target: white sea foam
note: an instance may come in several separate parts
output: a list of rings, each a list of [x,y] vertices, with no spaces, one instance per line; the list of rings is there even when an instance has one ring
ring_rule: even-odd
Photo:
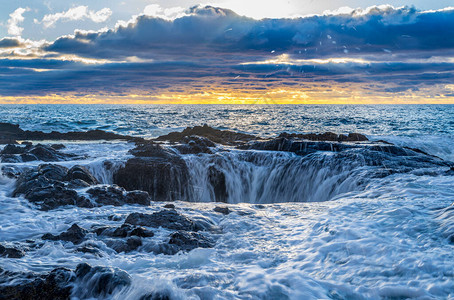
[[[170,295],[174,299],[375,299],[387,298],[445,299],[454,297],[454,252],[448,238],[454,227],[452,210],[446,210],[454,201],[454,182],[452,176],[436,175],[395,174],[382,178],[373,178],[360,188],[352,188],[364,166],[357,165],[334,172],[332,167],[320,164],[320,175],[310,173],[295,154],[267,153],[253,163],[243,159],[239,153],[232,151],[217,159],[224,170],[229,170],[227,181],[232,201],[228,206],[232,212],[225,216],[212,210],[218,204],[210,202],[202,203],[176,202],[177,210],[192,218],[205,218],[221,228],[221,232],[205,233],[217,242],[212,249],[198,249],[172,256],[150,253],[154,243],[168,240],[168,229],[153,229],[156,237],[143,239],[144,243],[138,250],[130,253],[116,253],[92,234],[84,244],[96,244],[100,249],[100,256],[75,251],[76,244],[58,241],[42,241],[43,247],[29,248],[25,257],[21,259],[0,258],[0,265],[7,270],[45,272],[59,266],[74,268],[80,262],[118,268],[127,272],[132,278],[132,285],[115,292],[112,299],[137,299],[144,294],[154,292]],[[91,209],[68,207],[45,212],[38,210],[23,197],[13,198],[9,196],[15,181],[0,176],[0,241],[28,248],[26,240],[34,240],[41,244],[40,236],[47,232],[57,234],[68,229],[74,222],[87,229],[95,225],[121,225],[130,212],[152,213],[161,209],[164,203],[154,202],[150,207],[128,206],[117,207],[107,206]],[[107,183],[110,175],[103,173],[104,160],[122,161],[128,157],[129,144],[69,144],[65,151],[87,155],[86,159],[58,163],[67,166],[81,164],[90,168],[100,180]],[[253,203],[268,203],[253,185],[270,177],[270,184],[262,184],[263,191],[296,200],[291,195],[298,192],[297,182],[315,180],[309,195],[325,201],[336,195],[331,201],[317,202],[272,203],[259,206]],[[194,178],[206,178],[198,174],[206,171],[202,166],[207,163],[208,156],[186,156]],[[272,181],[278,178],[284,181],[285,190],[290,189],[291,193],[273,191]],[[339,181],[339,176],[344,177],[336,191],[330,194],[326,189]],[[235,192],[235,184],[249,187],[246,191]],[[210,192],[200,194],[198,199],[209,201]],[[285,173],[278,168],[284,168],[283,160],[289,161]],[[109,220],[110,215],[120,216],[120,221]],[[24,168],[38,163],[18,164]],[[200,181],[195,183],[205,188],[206,182]]]

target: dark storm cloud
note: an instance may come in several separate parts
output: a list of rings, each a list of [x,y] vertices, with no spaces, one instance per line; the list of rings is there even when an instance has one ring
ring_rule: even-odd
[[[370,9],[367,13],[360,11],[353,11],[347,14],[305,17],[293,19],[270,19],[256,20],[240,16],[229,10],[207,7],[201,8],[197,7],[190,10],[190,15],[172,21],[146,16],[142,16],[127,26],[121,26],[114,30],[98,33],[78,33],[73,37],[62,37],[46,47],[46,50],[95,57],[110,58],[125,57],[134,55],[139,57],[188,56],[197,57],[208,53],[213,57],[229,53],[242,55],[255,55],[276,51],[299,54],[300,51],[309,57],[324,55],[343,55],[347,52],[358,53],[391,52],[454,49],[454,39],[450,38],[454,31],[454,10],[430,12],[419,12],[412,8],[397,8],[387,7]]]
[[[158,93],[163,90],[188,92],[209,90],[216,87],[231,89],[264,90],[278,86],[296,87],[301,86],[310,87],[312,83],[323,84],[363,84],[364,90],[394,93],[409,91],[418,91],[420,87],[452,83],[454,78],[454,38],[454,10],[419,12],[412,8],[401,8],[383,7],[343,14],[307,17],[292,19],[272,19],[256,20],[238,15],[229,10],[210,7],[194,7],[185,16],[171,21],[142,15],[127,25],[103,32],[77,33],[73,36],[62,37],[40,48],[45,54],[41,58],[24,60],[4,58],[0,60],[0,96],[64,94],[69,93],[102,95],[107,94],[126,95],[133,90],[148,94]],[[91,64],[58,58],[69,55],[81,58],[103,59],[95,64]],[[13,39],[0,39],[0,47],[13,47]],[[344,62],[334,62],[328,58],[349,58]],[[136,62],[124,62],[134,58]],[[313,59],[326,60],[319,63]]]
[[[4,39],[0,39],[0,48],[10,48],[19,47],[23,45],[21,41],[15,38],[2,38]]]

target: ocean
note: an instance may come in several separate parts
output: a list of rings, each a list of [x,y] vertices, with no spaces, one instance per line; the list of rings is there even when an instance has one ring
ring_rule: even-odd
[[[354,132],[366,135],[370,142],[386,141],[402,149],[418,149],[417,156],[366,149],[362,146],[338,152],[316,151],[303,156],[293,152],[241,149],[230,145],[215,145],[211,153],[179,154],[187,169],[187,194],[173,202],[177,211],[191,219],[217,228],[201,232],[214,244],[172,254],[155,250],[167,243],[172,230],[164,227],[153,228],[154,236],[142,238],[140,246],[132,251],[116,251],[90,230],[82,245],[96,249],[95,253],[77,251],[79,245],[66,241],[41,239],[44,233],[60,234],[75,223],[88,230],[102,226],[120,226],[128,215],[135,212],[149,214],[160,211],[167,202],[153,201],[149,206],[131,205],[90,207],[64,206],[46,211],[40,210],[23,195],[13,195],[17,180],[0,173],[0,244],[22,248],[26,255],[21,258],[0,257],[0,269],[15,272],[46,273],[60,267],[74,269],[81,263],[121,270],[131,281],[104,294],[94,292],[94,279],[74,282],[72,299],[104,298],[109,299],[446,299],[454,297],[454,193],[454,174],[449,166],[454,163],[454,105],[440,105],[0,105],[0,122],[19,124],[23,130],[57,131],[61,132],[99,130],[146,138],[153,138],[189,127],[207,124],[213,128],[257,135],[265,139],[276,137],[282,133],[315,133],[332,132],[339,134]],[[75,165],[85,166],[102,186],[114,184],[114,172],[132,158],[133,143],[122,141],[57,141],[67,146],[60,152],[77,156],[52,163],[70,168]],[[1,162],[0,167],[23,171],[36,168],[44,161]],[[212,168],[223,174],[223,203],[216,202],[218,196],[210,174]],[[230,214],[222,214],[212,209],[218,206],[228,207]],[[78,188],[76,192],[87,197],[87,188]]]

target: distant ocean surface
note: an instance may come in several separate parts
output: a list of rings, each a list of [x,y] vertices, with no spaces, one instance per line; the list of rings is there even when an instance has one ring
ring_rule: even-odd
[[[25,250],[23,258],[0,257],[0,284],[18,284],[13,278],[25,279],[25,272],[44,274],[61,267],[74,270],[82,263],[103,267],[92,274],[74,282],[71,299],[207,299],[450,299],[454,298],[454,107],[448,105],[71,105],[0,105],[0,121],[18,124],[25,130],[58,131],[62,132],[98,129],[122,134],[152,138],[191,126],[207,124],[216,128],[245,132],[265,137],[274,137],[283,132],[320,133],[328,131],[339,133],[359,132],[373,141],[383,140],[401,147],[379,142],[342,143],[340,152],[324,148],[305,153],[243,149],[216,144],[208,152],[182,153],[172,144],[161,145],[173,155],[151,157],[150,161],[164,164],[141,173],[147,183],[161,182],[156,190],[170,187],[171,195],[188,190],[185,198],[174,198],[175,211],[211,229],[197,231],[187,243],[197,243],[201,237],[213,242],[204,248],[198,244],[191,251],[169,252],[177,241],[169,241],[175,233],[171,227],[148,226],[155,236],[139,237],[140,244],[129,250],[120,250],[128,244],[125,237],[98,233],[98,229],[107,226],[115,233],[132,213],[152,214],[163,211],[168,199],[154,199],[150,205],[127,204],[119,206],[105,204],[91,208],[66,205],[44,212],[24,194],[13,195],[22,174],[37,173],[49,163],[69,168],[82,165],[99,183],[98,188],[113,187],[115,173],[132,159],[133,143],[122,141],[41,141],[45,144],[62,143],[67,146],[60,151],[71,156],[61,160],[15,160],[18,156],[0,154],[0,168],[18,174],[19,179],[0,173],[0,244]],[[70,241],[44,239],[43,234],[50,233],[56,236],[68,230],[75,223],[88,232],[80,245]],[[125,287],[110,277],[98,277],[113,270],[128,279]],[[92,187],[74,187],[74,194],[94,200],[88,189]],[[100,295],[98,290],[113,289],[108,295]],[[228,208],[228,214],[219,213],[219,207]]]
[[[189,126],[208,124],[213,127],[256,134],[265,137],[275,136],[282,132],[319,133],[330,131],[339,134],[353,132],[365,134],[371,139],[384,139],[402,146],[418,147],[425,151],[454,161],[454,105],[73,105],[0,105],[0,121],[18,124],[25,130],[58,131],[63,132],[99,129],[126,135],[149,137],[155,137],[174,131],[180,131]]]

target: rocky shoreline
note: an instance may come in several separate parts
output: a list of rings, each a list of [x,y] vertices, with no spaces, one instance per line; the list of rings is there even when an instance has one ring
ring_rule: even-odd
[[[363,135],[354,132],[347,135],[330,133],[316,134],[291,134],[283,133],[274,138],[265,139],[249,134],[215,129],[205,125],[186,129],[182,132],[176,132],[151,140],[114,134],[98,130],[85,132],[51,133],[24,131],[17,125],[0,123],[0,143],[6,144],[0,153],[3,175],[16,180],[13,196],[26,198],[37,210],[48,211],[76,206],[87,209],[105,206],[116,206],[131,205],[139,207],[149,206],[151,202],[196,201],[187,156],[203,157],[208,162],[204,179],[213,191],[212,202],[228,202],[232,195],[227,183],[227,175],[219,159],[234,151],[245,162],[253,165],[259,158],[276,153],[284,153],[310,160],[316,168],[315,159],[326,168],[326,162],[312,155],[322,152],[331,154],[329,167],[335,172],[344,172],[347,167],[353,170],[359,166],[371,167],[365,179],[388,176],[395,173],[436,174],[453,172],[451,163],[417,149],[401,147],[383,141],[371,142]],[[98,255],[98,241],[117,253],[127,253],[133,251],[147,251],[156,254],[173,255],[199,248],[212,248],[216,243],[215,236],[224,232],[208,219],[192,219],[179,211],[172,203],[163,203],[162,209],[151,214],[134,212],[122,217],[111,216],[124,223],[118,226],[104,226],[101,221],[91,228],[84,228],[75,223],[63,232],[55,233],[44,232],[40,239],[20,244],[0,243],[0,257],[19,259],[27,255],[27,251],[38,249],[48,240],[74,244],[77,252]],[[110,295],[115,289],[130,285],[128,274],[122,271],[104,267],[95,267],[82,263],[75,270],[59,268],[47,274],[17,273],[0,269],[0,299],[68,299],[72,294],[84,298]],[[35,144],[43,140],[61,141],[70,140],[122,140],[135,143],[135,147],[130,150],[131,157],[113,171],[113,184],[102,183],[84,166],[76,163],[70,168],[60,165],[59,162],[83,160],[83,156],[66,152],[63,144]],[[157,242],[146,250],[141,248],[144,241],[152,241],[155,237],[155,228],[163,228],[169,231],[164,242]],[[232,211],[224,204],[213,209],[217,214],[226,215]],[[146,294],[140,299],[170,299],[168,295]],[[35,166],[16,169],[15,164],[32,161],[40,162]],[[77,288],[77,284],[90,284],[90,295]],[[110,168],[107,160],[104,167]],[[19,283],[12,278],[20,278]],[[434,171],[435,167],[443,171]]]

